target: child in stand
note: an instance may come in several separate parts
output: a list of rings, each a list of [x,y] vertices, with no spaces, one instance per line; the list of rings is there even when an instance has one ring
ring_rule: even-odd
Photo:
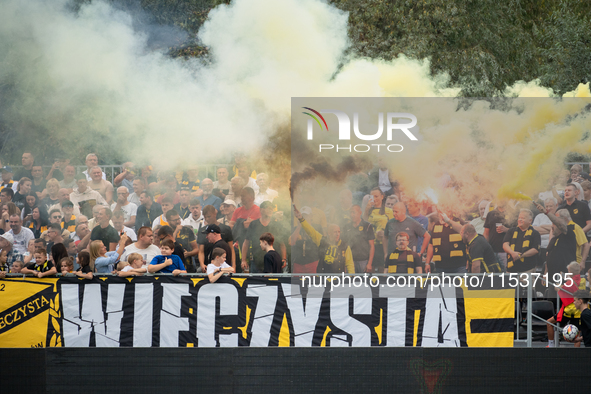
[[[11,273],[21,273],[21,272],[25,265],[22,261],[15,261],[12,266],[10,272]]]
[[[148,272],[147,266],[144,263],[142,255],[138,253],[132,253],[128,255],[127,260],[128,265],[127,265],[120,271],[114,271],[118,276],[123,277],[141,275]]]
[[[28,264],[26,267],[21,270],[21,273],[26,274],[32,274],[40,278],[47,276],[53,275],[57,274],[57,270],[53,263],[47,260],[47,253],[45,249],[39,248],[35,250],[34,257],[36,262]]]
[[[74,261],[73,257],[65,257],[60,260],[60,266],[61,274],[64,275],[69,273],[73,273],[74,270],[73,265],[73,261]]]
[[[261,235],[260,240],[260,246],[262,250],[267,253],[264,256],[264,266],[263,273],[282,273],[282,266],[283,264],[281,256],[273,247],[274,241],[274,236],[270,233],[266,232]]]
[[[211,283],[213,283],[219,279],[224,273],[230,274],[235,272],[234,268],[233,268],[225,262],[226,260],[226,253],[224,249],[217,247],[213,249],[211,257],[211,263],[207,267],[207,274]]]
[[[155,256],[148,267],[148,273],[172,273],[175,277],[182,273],[186,273],[185,267],[179,256],[172,254],[174,250],[174,242],[170,239],[163,239],[160,247],[162,255]]]
[[[91,262],[90,255],[87,251],[83,251],[77,254],[77,262],[80,267],[78,270],[74,271],[74,275],[87,279],[93,279],[93,274],[92,269],[90,263]]]

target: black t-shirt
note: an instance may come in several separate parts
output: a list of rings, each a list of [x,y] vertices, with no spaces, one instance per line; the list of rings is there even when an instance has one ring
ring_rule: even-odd
[[[481,263],[481,272],[494,273],[498,273],[501,271],[492,247],[490,245],[482,235],[477,235],[468,245],[468,257],[471,263],[478,261]]]
[[[222,224],[218,224],[219,228],[220,226],[222,240],[223,240],[229,244],[229,243],[234,241],[232,230],[229,226]],[[200,231],[197,236],[197,243],[200,245],[204,245],[208,244],[206,237],[207,235],[202,233],[201,231]],[[204,224],[202,227],[203,229],[208,226]]]
[[[175,245],[174,250],[172,254],[175,255],[177,255],[181,260],[184,264],[185,259],[184,254],[184,250],[181,244],[180,243],[175,241]]]
[[[192,251],[191,243],[196,240],[196,238],[192,227],[188,226],[183,226],[176,239],[176,244],[180,245],[181,249],[185,250],[189,252]],[[186,258],[183,256],[179,256],[185,265],[186,267],[192,265],[192,260],[190,256]],[[176,253],[176,247],[175,249],[175,255]]]
[[[59,204],[59,199],[57,199],[53,200],[48,196],[41,200],[40,204],[48,211],[49,211],[49,207]]]
[[[261,223],[260,218],[251,222],[249,227],[247,230],[246,239],[250,241],[250,246],[253,259],[253,264],[257,267],[257,271],[260,272],[264,269],[264,260],[265,252],[260,247],[260,236],[264,233],[269,232],[275,237],[274,246],[278,246],[281,241],[282,243],[282,229],[277,222],[271,221],[266,227]]]
[[[583,341],[585,346],[591,348],[591,311],[587,308],[581,312],[581,333],[583,337]]]
[[[101,240],[106,248],[110,250],[109,243],[118,243],[120,239],[118,232],[110,225],[103,229],[100,225],[96,225],[93,229],[91,233],[91,238],[90,236],[91,241],[97,240]]]
[[[20,192],[16,192],[12,200],[13,203],[22,211],[25,206],[26,202],[26,195],[20,194]]]
[[[174,206],[174,209],[178,212],[180,216],[183,220],[187,218],[191,215],[191,213],[188,206],[186,208],[182,208],[180,204],[181,203],[179,203]]]
[[[547,249],[547,256],[546,261],[547,263],[548,277],[552,278],[554,274],[561,272],[567,272],[567,265],[571,262],[576,260],[577,241],[573,223],[572,225],[567,225],[567,233],[554,236],[549,242]]]
[[[561,209],[567,209],[571,216],[572,221],[579,225],[582,229],[587,225],[586,221],[591,220],[591,212],[589,207],[587,203],[575,199],[571,205],[568,205],[566,201],[559,205],[557,211]]]
[[[79,267],[76,271],[84,273],[88,273],[92,272],[92,271],[89,265],[87,265],[83,267]]]
[[[33,180],[31,188],[31,192],[41,192],[45,189],[47,180],[43,179],[42,179],[39,185],[36,185],[34,181],[35,180]]]
[[[50,261],[46,261],[42,264],[38,265],[35,263],[30,263],[25,267],[30,270],[34,270],[40,272],[46,272],[50,270],[54,267],[54,264]]]
[[[375,237],[373,227],[370,223],[362,220],[356,227],[351,222],[347,227],[342,227],[343,231],[342,237],[350,246],[354,262],[355,261],[364,261],[369,260],[370,245],[368,241],[373,241]]]
[[[293,263],[296,264],[304,265],[318,261],[319,257],[318,247],[311,239],[302,228],[299,232],[301,238],[291,247],[291,258]],[[317,232],[322,233],[322,228],[318,225],[313,225],[313,226]]]
[[[501,223],[502,225],[507,226],[507,221],[504,213],[502,213],[496,209],[489,212],[487,215],[485,222],[484,227],[489,229],[489,239],[488,241],[492,247],[495,253],[504,253],[503,246],[503,240],[506,233],[497,233],[496,226],[497,223]]]
[[[503,242],[508,242],[512,250],[523,253],[533,248],[537,249],[539,252],[541,241],[541,235],[530,225],[524,232],[518,227],[512,228],[506,232]],[[520,259],[518,261],[514,261],[509,253],[507,256],[507,269],[511,272],[524,272],[536,267],[539,258],[538,254]]]
[[[226,252],[226,263],[231,266],[231,249],[227,242],[220,240],[213,244],[207,242],[204,246],[204,255],[205,253],[204,264],[207,266],[211,261],[211,255],[214,249],[218,247],[224,249]]]
[[[20,181],[21,178],[26,177],[32,180],[33,179],[32,172],[31,170],[28,170],[23,167],[19,169],[14,173],[13,180],[18,181]]]
[[[271,250],[264,255],[264,268],[263,273],[282,273],[282,259],[280,255],[277,251]]]

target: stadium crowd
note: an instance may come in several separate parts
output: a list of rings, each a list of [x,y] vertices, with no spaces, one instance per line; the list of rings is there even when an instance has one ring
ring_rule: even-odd
[[[33,275],[112,273],[124,276],[155,272],[166,273],[207,273],[216,249],[225,251],[225,262],[234,272],[257,273],[320,273],[529,272],[566,273],[568,264],[576,260],[583,274],[590,246],[588,237],[591,233],[591,178],[579,163],[562,172],[549,190],[541,192],[531,200],[495,200],[485,197],[462,212],[440,208],[428,198],[418,198],[397,182],[394,174],[381,159],[369,173],[350,176],[349,187],[343,188],[334,203],[316,194],[313,187],[302,188],[292,203],[290,197],[272,189],[269,176],[249,167],[244,154],[236,154],[232,164],[217,167],[214,174],[202,174],[196,165],[183,171],[160,171],[154,174],[151,166],[136,167],[132,162],[123,163],[121,172],[109,180],[98,164],[98,156],[92,152],[86,156],[86,169],[78,173],[68,160],[56,160],[48,172],[36,164],[33,152],[22,154],[22,167],[14,172],[10,166],[1,167],[0,272],[28,273]],[[446,188],[455,188],[453,180],[449,177]]]

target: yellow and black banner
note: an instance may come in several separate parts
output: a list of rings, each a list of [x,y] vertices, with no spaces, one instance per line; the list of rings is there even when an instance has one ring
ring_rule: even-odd
[[[331,288],[330,283],[301,287],[293,278],[225,277],[211,284],[207,278],[159,276],[123,278],[112,276],[96,276],[91,280],[72,277],[50,278],[0,278],[0,347],[235,347],[239,346],[332,347],[408,346],[439,347],[513,347],[514,290],[469,290],[464,287],[429,289],[421,286],[393,289],[386,286],[383,276],[379,286]]]

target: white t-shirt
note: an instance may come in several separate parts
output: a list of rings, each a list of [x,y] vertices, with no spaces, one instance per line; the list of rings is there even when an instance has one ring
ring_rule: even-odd
[[[14,234],[12,229],[8,232],[14,237],[13,249],[17,251],[21,254],[27,252],[29,241],[35,239],[33,232],[29,229],[22,226],[19,234]]]
[[[389,178],[389,170],[384,171],[380,169],[379,168],[378,184],[380,188],[383,192],[386,192],[392,188],[391,185]]]
[[[156,245],[151,245],[145,249],[139,249],[134,243],[126,247],[121,257],[121,261],[127,261],[127,256],[132,253],[139,253],[143,258],[146,264],[151,264],[150,263],[154,257],[161,254],[160,250]]]
[[[223,262],[219,267],[214,265],[213,263],[212,263],[207,266],[207,270],[206,274],[208,274],[208,275],[215,272],[217,270],[221,268],[227,268],[232,267],[225,262]]]
[[[202,214],[198,220],[193,219],[193,215],[189,215],[186,219],[182,220],[181,224],[184,226],[188,226],[192,227],[196,235],[203,228],[207,227],[206,226],[204,222],[204,218]]]
[[[267,201],[273,202],[274,199],[278,196],[278,192],[274,190],[267,188],[265,192],[261,192],[259,191],[256,195],[254,202],[255,205],[260,206],[262,202]]]
[[[537,227],[545,225],[552,225],[551,221],[546,214],[542,213],[541,213],[537,215],[533,221],[532,226],[536,226]],[[550,234],[549,233],[547,234],[541,234],[541,242],[540,247],[543,248],[547,248],[549,243],[550,238]]]
[[[256,192],[257,194],[259,190],[259,186],[256,184],[256,180],[254,178],[250,177],[248,182],[245,186],[245,187],[249,187],[253,189],[255,193],[256,196]]]
[[[127,272],[133,270],[131,269],[135,269],[130,265],[128,265],[124,267],[121,271],[123,272]],[[147,273],[147,267],[146,265],[142,265],[142,267],[139,267],[145,269]]]
[[[124,221],[127,222],[131,219],[132,216],[136,216],[137,214],[137,205],[133,203],[130,203],[124,206],[121,206],[121,209],[124,215]],[[111,205],[110,209],[114,212],[115,206],[116,208],[117,203],[116,202]]]
[[[139,197],[135,192],[132,192],[128,197],[128,201],[135,204],[138,208],[141,204]]]

